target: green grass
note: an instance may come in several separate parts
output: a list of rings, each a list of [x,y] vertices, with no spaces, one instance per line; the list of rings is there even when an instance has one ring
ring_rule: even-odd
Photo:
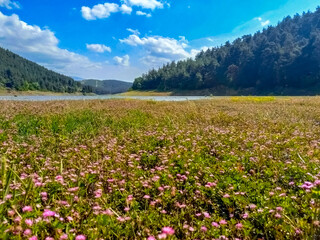
[[[130,100],[59,101],[55,102],[1,102],[0,117],[0,239],[28,239],[35,235],[39,239],[50,237],[58,240],[66,233],[69,239],[74,239],[79,235],[84,235],[88,239],[146,239],[153,236],[157,239],[163,238],[167,226],[174,229],[174,235],[166,234],[166,239],[216,239],[224,236],[230,239],[315,239],[319,236],[320,178],[319,168],[320,146],[320,97],[306,98],[239,97],[183,102],[165,102]],[[45,209],[49,209],[56,214],[47,218]],[[31,206],[32,211],[22,211],[27,206]],[[307,190],[308,181],[314,185]]]

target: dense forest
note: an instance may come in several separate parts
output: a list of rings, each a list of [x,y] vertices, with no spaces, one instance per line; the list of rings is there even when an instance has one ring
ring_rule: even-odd
[[[82,86],[80,82],[76,82],[71,78],[57,73],[49,70],[35,63],[23,58],[18,55],[11,52],[11,51],[0,48],[0,88],[4,88],[18,90],[22,91],[31,90],[49,91],[58,92],[66,92],[70,93],[77,92],[91,92],[92,88],[89,86]]]
[[[88,80],[83,80],[80,82],[84,85],[86,85],[92,87],[93,92],[97,94],[113,94],[125,92],[129,90],[132,86],[132,83],[127,82],[123,81],[115,80],[102,80],[86,79]]]
[[[173,62],[167,64],[157,70],[154,69],[134,80],[133,89],[138,90],[147,90],[156,89],[161,91],[174,90],[217,89],[232,89],[239,93],[247,91],[248,94],[284,93],[289,94],[288,89],[305,94],[309,92],[320,93],[320,7],[313,13],[310,12],[292,17],[287,17],[275,27],[271,26],[253,35],[246,35],[237,39],[231,43],[226,41],[225,45],[200,52],[194,59],[188,59],[183,61]]]

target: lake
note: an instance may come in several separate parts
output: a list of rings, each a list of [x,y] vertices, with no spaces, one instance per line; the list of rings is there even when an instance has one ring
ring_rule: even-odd
[[[165,101],[186,101],[207,99],[211,97],[201,96],[127,96],[105,95],[96,95],[94,96],[15,96],[0,96],[0,101],[54,101],[75,100],[95,100],[116,99],[135,99],[144,100]]]

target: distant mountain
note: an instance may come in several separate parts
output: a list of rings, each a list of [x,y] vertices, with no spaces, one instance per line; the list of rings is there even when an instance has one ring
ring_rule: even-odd
[[[223,95],[232,92],[235,94],[288,94],[293,95],[297,94],[308,95],[320,94],[320,7],[314,13],[308,12],[301,15],[297,14],[293,17],[286,17],[276,26],[270,26],[262,31],[252,35],[246,35],[222,46],[210,49],[201,52],[193,59],[169,63],[158,69],[154,69],[136,79],[133,84],[133,89],[138,90],[152,90],[156,89],[162,91],[196,90],[207,89],[211,92]]]
[[[125,92],[129,90],[132,86],[132,83],[127,82],[123,81],[115,80],[102,80],[86,79],[88,80],[83,80],[82,79],[81,84],[86,85],[92,87],[94,93],[95,92],[97,94],[113,94]]]
[[[89,87],[81,85],[81,83],[75,81],[71,78],[47,69],[12,52],[4,49],[0,47],[0,88],[4,88],[18,90],[22,91],[33,90],[46,91],[61,92],[65,92],[70,93],[83,91],[84,92],[90,92],[92,89]]]

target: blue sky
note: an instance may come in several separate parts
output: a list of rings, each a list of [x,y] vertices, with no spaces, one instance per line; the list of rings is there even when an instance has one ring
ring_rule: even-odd
[[[320,2],[313,0],[179,0],[35,0],[0,0],[0,46],[6,48],[46,67],[69,76],[80,78],[113,79],[132,81],[138,76],[152,68],[156,68],[169,61],[193,57],[202,49],[221,45],[228,40],[232,40],[245,34],[253,33],[270,25],[275,25],[286,16],[310,10],[314,11]]]

